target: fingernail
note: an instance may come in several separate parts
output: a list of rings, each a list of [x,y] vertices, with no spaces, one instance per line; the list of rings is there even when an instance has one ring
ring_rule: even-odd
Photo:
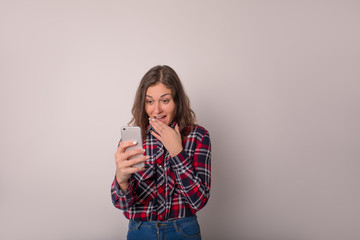
[[[137,141],[133,141],[133,144],[136,145],[137,143]]]
[[[150,159],[150,156],[146,156],[146,159]]]
[[[145,152],[145,149],[142,149],[142,152]]]

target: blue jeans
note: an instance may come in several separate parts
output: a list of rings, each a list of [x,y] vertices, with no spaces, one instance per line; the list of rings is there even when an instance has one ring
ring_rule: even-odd
[[[201,240],[200,229],[196,216],[189,217],[170,221],[149,221],[143,222],[130,220],[129,224],[129,228],[127,238],[129,240],[184,240],[188,239],[197,240]]]

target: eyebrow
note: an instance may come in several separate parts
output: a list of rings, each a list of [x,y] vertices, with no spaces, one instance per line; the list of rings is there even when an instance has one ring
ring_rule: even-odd
[[[160,98],[161,98],[167,95],[172,95],[170,93],[166,93],[160,96]],[[152,96],[148,95],[145,96],[147,97],[154,98]]]

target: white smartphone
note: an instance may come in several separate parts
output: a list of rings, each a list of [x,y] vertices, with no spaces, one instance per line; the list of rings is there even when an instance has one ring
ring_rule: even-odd
[[[125,126],[121,128],[121,140],[122,142],[131,141],[136,141],[137,143],[138,144],[127,148],[126,151],[142,148],[143,148],[142,143],[143,143],[142,140],[141,128],[137,126]],[[142,168],[145,166],[144,162],[142,162],[131,166],[134,167]],[[129,160],[143,156],[143,154],[139,154],[129,158]]]

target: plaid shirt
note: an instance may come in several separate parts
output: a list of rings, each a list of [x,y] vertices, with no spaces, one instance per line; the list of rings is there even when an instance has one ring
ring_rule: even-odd
[[[112,184],[111,191],[112,201],[115,207],[123,210],[126,218],[138,221],[161,221],[172,220],[192,216],[199,210],[204,207],[208,200],[210,195],[211,161],[211,148],[209,134],[205,129],[199,126],[195,127],[183,141],[183,151],[174,157],[171,157],[161,142],[150,134],[151,126],[149,125],[147,132],[146,139],[143,144],[145,150],[145,154],[150,156],[150,159],[145,162],[146,166],[146,170],[133,174],[129,180],[129,185],[126,191],[121,190],[115,178]],[[170,126],[174,128],[174,123]]]

